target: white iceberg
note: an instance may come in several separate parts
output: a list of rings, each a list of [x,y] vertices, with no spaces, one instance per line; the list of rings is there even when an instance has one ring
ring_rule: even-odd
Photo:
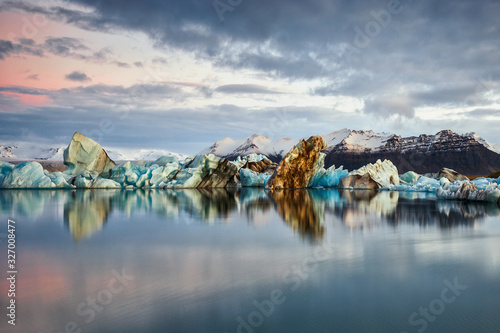
[[[110,179],[99,178],[95,178],[93,179],[82,176],[77,176],[74,181],[76,188],[89,189],[87,188],[99,189],[103,189],[122,188],[122,185],[115,181]]]
[[[457,200],[473,201],[494,202],[498,202],[500,197],[500,187],[498,184],[492,183],[486,186],[484,190],[479,190],[474,183],[467,181],[462,182],[446,183],[436,190],[436,195],[438,199]]]

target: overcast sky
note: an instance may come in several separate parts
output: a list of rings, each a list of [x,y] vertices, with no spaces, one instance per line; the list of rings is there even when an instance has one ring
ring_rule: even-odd
[[[500,1],[385,0],[379,1],[317,0],[187,0],[179,1],[151,0],[0,1],[0,143],[29,141],[66,145],[75,131],[88,135],[107,147],[160,148],[192,154],[227,136],[240,139],[256,133],[274,138],[289,137],[298,138],[315,134],[325,134],[342,128],[367,129],[404,135],[433,134],[444,128],[463,133],[474,131],[492,143],[500,142],[500,19]]]

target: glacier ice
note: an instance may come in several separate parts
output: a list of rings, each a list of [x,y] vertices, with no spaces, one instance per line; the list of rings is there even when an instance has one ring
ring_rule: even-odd
[[[382,188],[382,190],[400,191],[411,192],[435,192],[441,185],[440,181],[436,179],[424,176],[420,176],[414,183],[406,182],[402,182],[398,185],[389,185]],[[442,178],[445,179],[447,178]]]
[[[268,181],[271,176],[270,174],[262,173],[258,173],[252,170],[244,168],[240,169],[240,181],[242,186],[247,187],[264,187],[266,182]]]
[[[166,184],[166,188],[196,188],[202,181],[204,176],[209,174],[216,169],[221,159],[213,154],[207,155],[198,155],[190,162],[184,165],[171,181]]]
[[[401,182],[403,182],[413,184],[420,178],[420,175],[416,173],[413,171],[409,171],[399,176]]]
[[[348,173],[348,170],[344,170],[342,165],[336,169],[334,164],[327,169],[322,168],[315,173],[312,177],[309,183],[309,187],[315,188],[322,187],[327,188],[331,188],[338,187],[341,178],[346,177]]]
[[[382,161],[379,159],[374,164],[370,163],[358,169],[351,172],[345,177],[341,178],[339,184],[339,188],[368,189],[380,189],[385,187],[396,186],[400,185],[399,175],[396,166],[389,160]]]
[[[458,181],[453,183],[449,182],[444,184],[439,188],[437,189],[436,194],[437,198],[440,199],[474,201],[494,202],[498,202],[500,197],[500,186],[494,182],[489,184],[482,190],[477,187],[475,183],[469,181],[465,181],[461,182]]]
[[[7,171],[2,178],[2,181],[0,187],[5,188],[55,188],[56,186],[48,176],[44,172],[42,165],[37,162],[22,162],[14,167],[10,172],[8,171],[9,166],[5,166],[1,168]]]
[[[119,189],[123,187],[117,182],[113,180],[109,179],[99,178],[95,178],[93,179],[82,176],[77,176],[74,181],[75,188],[79,188],[106,189],[104,188],[111,189],[115,188]]]

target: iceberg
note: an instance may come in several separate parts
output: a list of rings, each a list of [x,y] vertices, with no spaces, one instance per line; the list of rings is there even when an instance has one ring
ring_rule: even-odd
[[[14,167],[10,172],[8,170],[11,166],[2,165],[2,170],[8,171],[4,174],[2,171],[3,178],[2,176],[0,187],[3,188],[55,188],[56,186],[52,181],[44,172],[42,165],[37,162],[22,162]]]
[[[270,174],[262,173],[258,173],[249,169],[242,168],[241,170],[240,168],[240,181],[242,186],[245,187],[264,187],[266,183],[269,179],[271,176]]]
[[[437,189],[436,193],[437,199],[473,201],[494,202],[496,203],[499,202],[500,194],[500,186],[494,183],[490,183],[483,191],[477,188],[476,184],[469,181],[465,181],[463,182],[456,182],[452,183],[450,182],[444,183],[441,187]]]
[[[209,174],[216,169],[221,159],[213,154],[207,155],[198,155],[190,162],[184,165],[171,181],[166,184],[165,188],[196,188],[202,181],[204,177]]]
[[[339,186],[341,188],[368,189],[380,189],[385,187],[396,186],[400,186],[399,175],[397,169],[391,161],[387,160],[382,161],[379,159],[373,164],[368,164],[358,169],[351,172],[345,177],[340,179]]]
[[[127,162],[114,167],[110,170],[110,174],[109,179],[110,179],[120,184],[124,187],[131,185],[134,187],[139,188],[150,185],[149,180],[151,177],[151,169],[144,166],[137,165]]]
[[[340,180],[348,175],[348,170],[344,170],[342,165],[337,170],[334,164],[326,170],[324,168],[320,169],[317,173],[314,174],[309,183],[309,187],[313,188],[317,188],[321,187],[326,188],[333,188],[338,187]]]
[[[162,166],[156,167],[151,167],[152,171],[151,172],[150,184],[153,188],[165,186],[175,175],[180,168],[179,162],[172,162]]]
[[[73,186],[68,183],[73,177],[70,175],[66,174],[62,172],[51,172],[44,170],[45,175],[50,178],[55,187],[60,188],[74,188],[74,186]]]
[[[418,180],[421,176],[413,171],[409,171],[399,176],[401,182],[413,184]]]
[[[64,164],[68,166],[68,167],[65,173],[76,176],[86,173],[96,176],[100,175],[106,178],[109,174],[109,170],[116,165],[109,157],[105,150],[101,146],[100,144],[89,138],[77,132],[75,132],[68,147],[64,151]]]
[[[435,179],[424,176],[420,176],[415,183],[411,183],[403,182],[398,185],[389,185],[382,188],[381,190],[401,191],[408,192],[434,192],[442,185],[440,180]],[[446,179],[445,177],[441,180]]]
[[[308,188],[311,178],[321,170],[324,166],[325,154],[320,151],[327,147],[325,140],[320,136],[312,136],[307,141],[303,139],[289,151],[277,167],[271,177],[266,183],[266,189],[273,191],[276,189],[299,188]]]
[[[93,179],[82,176],[77,176],[74,181],[75,187],[78,188],[86,189],[90,188],[95,189],[111,189],[116,188],[121,189],[122,185],[115,181],[110,179],[98,178]]]
[[[265,155],[252,153],[252,154],[247,155],[242,157],[243,156],[238,156],[235,161],[231,161],[231,163],[235,165],[239,168],[243,167],[246,164],[252,162],[259,162],[267,158]]]

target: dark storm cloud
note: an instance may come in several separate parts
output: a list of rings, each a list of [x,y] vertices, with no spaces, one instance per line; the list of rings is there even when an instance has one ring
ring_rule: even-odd
[[[250,84],[231,84],[229,85],[225,85],[217,87],[215,91],[227,94],[281,94],[281,92],[275,91],[272,90],[260,85]]]
[[[90,81],[91,79],[84,73],[76,71],[66,75],[66,79],[73,81],[80,82]]]

